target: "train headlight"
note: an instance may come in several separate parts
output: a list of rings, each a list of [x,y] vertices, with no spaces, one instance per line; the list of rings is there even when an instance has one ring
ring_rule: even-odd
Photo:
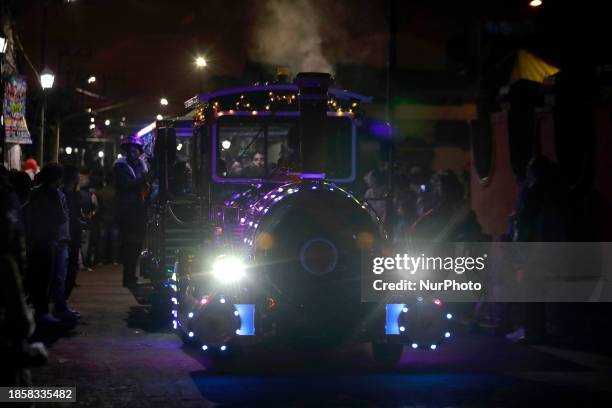
[[[212,274],[219,282],[227,284],[236,282],[245,277],[245,271],[246,267],[243,261],[238,258],[230,256],[220,255],[214,262],[212,268]]]

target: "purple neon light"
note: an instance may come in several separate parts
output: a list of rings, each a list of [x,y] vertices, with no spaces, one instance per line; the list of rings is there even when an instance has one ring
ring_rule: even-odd
[[[324,179],[325,177],[325,173],[301,173],[300,176],[303,179]]]
[[[136,134],[137,137],[141,137],[146,134],[149,133],[156,128],[156,122],[154,122],[150,124],[138,131]]]
[[[391,140],[393,136],[393,129],[390,124],[386,122],[376,121],[372,121],[369,127],[370,133],[376,138],[382,140]]]

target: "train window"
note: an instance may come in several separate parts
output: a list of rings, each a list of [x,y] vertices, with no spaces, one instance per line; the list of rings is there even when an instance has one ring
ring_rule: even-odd
[[[218,118],[216,134],[216,178],[230,180],[281,179],[288,175],[301,172],[300,137],[297,116],[261,117],[236,116]],[[328,117],[326,132],[327,149],[326,172],[328,178],[344,180],[350,178],[354,172],[354,144],[353,125],[350,117]]]
[[[271,174],[282,168],[288,171],[297,171],[299,164],[297,160],[299,146],[295,121],[279,121],[269,122],[244,118],[228,118],[218,125],[217,168],[217,174],[223,177],[236,178],[250,178],[259,179]]]

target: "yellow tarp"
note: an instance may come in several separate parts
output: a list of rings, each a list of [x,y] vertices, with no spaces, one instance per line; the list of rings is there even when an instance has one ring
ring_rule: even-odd
[[[511,83],[519,80],[527,80],[542,83],[546,77],[553,75],[559,72],[559,68],[556,67],[547,63],[530,52],[520,48],[517,53],[517,57],[511,74],[510,81]]]

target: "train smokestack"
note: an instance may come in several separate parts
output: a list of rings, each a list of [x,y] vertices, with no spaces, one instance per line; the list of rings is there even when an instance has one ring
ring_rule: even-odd
[[[297,75],[294,82],[299,88],[298,96],[300,116],[299,124],[300,132],[302,163],[302,172],[303,178],[324,178],[326,163],[327,151],[326,130],[328,89],[333,80],[329,73],[304,72]]]

